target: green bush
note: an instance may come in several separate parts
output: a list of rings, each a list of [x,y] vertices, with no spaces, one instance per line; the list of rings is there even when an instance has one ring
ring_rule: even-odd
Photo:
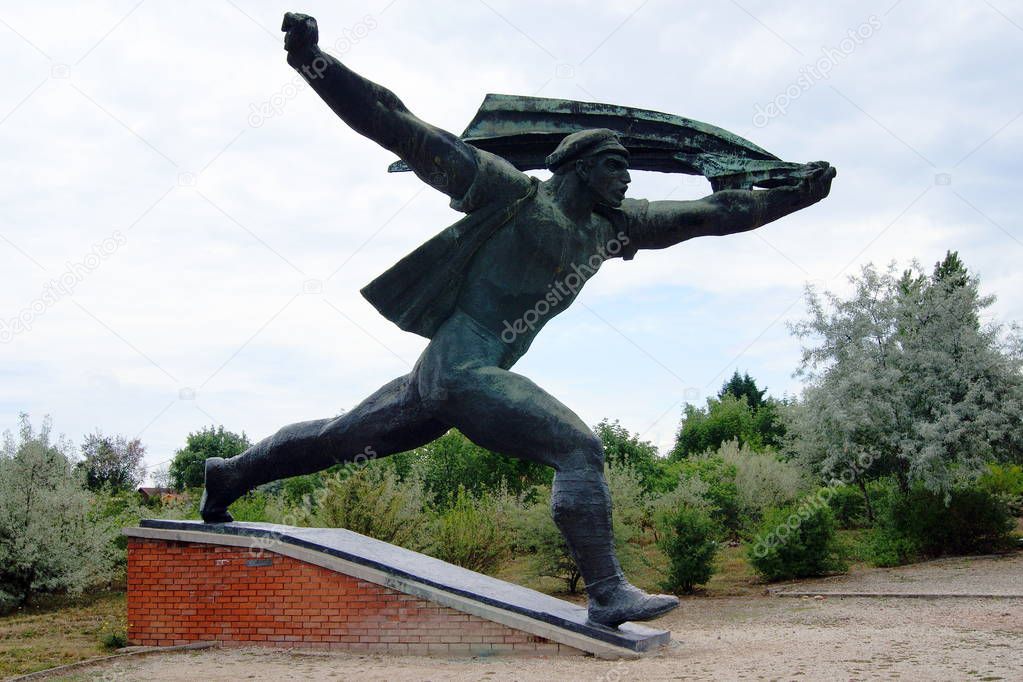
[[[921,557],[934,557],[990,553],[1004,550],[1011,546],[1011,532],[1015,525],[1009,513],[1004,499],[978,486],[953,489],[945,495],[917,486],[905,494],[892,494],[881,500],[877,525],[869,542],[871,563],[882,566],[906,563]]]
[[[691,594],[697,585],[702,585],[709,581],[715,570],[715,558],[719,547],[716,540],[719,530],[711,517],[703,509],[682,507],[668,517],[661,531],[658,547],[665,553],[669,561],[668,573],[662,585],[666,589],[676,593]]]
[[[804,473],[796,464],[779,460],[773,451],[756,452],[747,445],[741,445],[734,440],[722,444],[715,455],[735,469],[735,485],[738,496],[738,525],[741,530],[750,530],[760,522],[767,509],[791,504],[812,487]]]
[[[266,509],[268,498],[266,494],[256,491],[252,491],[243,496],[230,505],[229,511],[234,519],[239,522],[267,522]]]
[[[109,485],[104,485],[99,491],[95,492],[90,506],[89,519],[92,524],[109,526],[115,529],[110,545],[111,554],[113,558],[115,571],[112,578],[119,581],[126,577],[128,537],[119,532],[122,528],[136,526],[143,517],[148,515],[146,508],[142,506],[138,493],[134,490],[128,491],[116,489]]]
[[[438,515],[434,523],[433,543],[430,549],[430,554],[442,560],[479,572],[490,573],[497,569],[508,556],[514,535],[490,495],[473,496],[460,487],[453,505]]]
[[[831,492],[828,498],[828,504],[839,527],[844,529],[861,528],[867,524],[866,503],[861,490],[855,486],[847,485],[838,485],[831,488]]]
[[[1016,516],[1023,516],[1023,466],[1017,465],[1001,465],[991,463],[978,480],[979,487],[991,493],[1005,498],[1009,506],[1009,512]]]
[[[919,554],[919,547],[913,540],[898,533],[887,527],[879,527],[872,530],[866,539],[864,548],[865,559],[875,567],[892,567],[906,564],[912,562]]]
[[[110,649],[120,649],[128,646],[129,642],[125,633],[123,632],[112,632],[105,634],[102,638],[102,643],[105,648]]]
[[[805,475],[795,464],[779,460],[772,451],[757,452],[736,440],[723,442],[716,451],[677,462],[678,485],[667,497],[707,509],[723,531],[723,536],[735,538],[752,530],[762,519],[766,509],[791,504],[810,487]],[[694,499],[701,499],[700,504],[691,504]],[[660,502],[654,501],[653,506],[662,507]]]
[[[821,493],[805,497],[800,504],[769,510],[757,532],[755,541],[747,547],[748,560],[759,575],[766,580],[771,581],[818,576],[846,569],[841,557],[836,535],[834,518]]]

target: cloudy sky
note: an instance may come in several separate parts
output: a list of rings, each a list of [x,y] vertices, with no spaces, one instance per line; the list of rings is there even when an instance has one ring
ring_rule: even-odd
[[[391,88],[422,118],[458,133],[489,91],[616,103],[674,113],[722,126],[790,161],[830,160],[840,171],[829,200],[753,233],[700,240],[606,265],[572,308],[549,325],[516,369],[534,379],[592,423],[609,416],[664,448],[670,446],[684,402],[703,403],[734,369],[749,372],[774,395],[798,394],[798,344],[784,324],[802,316],[805,284],[842,291],[846,276],[867,262],[932,263],[955,248],[999,300],[992,311],[999,320],[1023,320],[1023,231],[1019,208],[1023,126],[1023,2],[1008,0],[690,3],[635,0],[544,3],[514,0],[315,2],[300,6],[273,2],[130,0],[104,3],[0,3],[0,57],[5,66],[0,97],[0,273],[0,427],[15,427],[19,412],[53,416],[55,428],[77,442],[94,429],[142,438],[150,466],[164,465],[189,432],[214,423],[261,439],[288,422],[336,415],[412,365],[426,342],[382,319],[358,294],[359,287],[460,215],[410,174],[386,174],[391,155],[346,128],[286,65],[279,28],[284,10],[304,11],[319,18],[322,45],[360,73]],[[695,198],[710,192],[703,178],[635,172],[630,195],[649,198]]]

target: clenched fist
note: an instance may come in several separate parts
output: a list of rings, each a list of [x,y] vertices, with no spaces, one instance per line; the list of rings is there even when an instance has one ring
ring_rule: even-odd
[[[302,61],[318,43],[318,29],[316,20],[312,17],[304,14],[288,12],[284,16],[281,30],[285,32],[284,47],[289,52],[288,61],[293,67],[297,67]]]
[[[802,191],[806,193],[812,204],[828,196],[831,187],[832,181],[837,175],[837,170],[826,161],[816,161],[804,165],[809,172],[799,180],[798,185]]]

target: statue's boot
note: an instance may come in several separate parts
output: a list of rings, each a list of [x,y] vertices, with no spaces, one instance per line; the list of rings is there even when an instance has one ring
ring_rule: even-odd
[[[615,553],[611,511],[611,497],[602,473],[594,471],[569,471],[556,474],[552,490],[552,513],[556,524],[564,536],[584,580],[589,598],[588,617],[591,622],[615,628],[624,622],[650,620],[671,611],[679,605],[679,599],[669,595],[651,595],[630,584],[625,578]]]
[[[234,519],[227,510],[228,506],[247,491],[231,483],[234,478],[227,470],[226,466],[227,462],[224,458],[212,457],[205,460],[205,485],[199,508],[202,519],[207,523],[231,523]]]

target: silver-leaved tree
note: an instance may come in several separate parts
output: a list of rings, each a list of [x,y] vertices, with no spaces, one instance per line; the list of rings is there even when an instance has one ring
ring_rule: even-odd
[[[958,475],[972,475],[984,461],[1023,461],[1023,379],[1019,338],[986,314],[995,297],[980,295],[978,278],[970,274],[955,253],[950,253],[927,275],[915,264],[900,276],[894,263],[882,272],[870,264],[850,280],[854,289],[848,298],[807,289],[808,318],[790,327],[805,342],[799,374],[808,381],[802,401],[791,410],[791,443],[800,459],[824,476],[857,484],[866,493],[866,481],[879,476],[894,475],[904,493],[917,481],[935,492],[946,491]]]
[[[0,455],[0,612],[26,603],[33,594],[41,592],[79,592],[110,577],[115,560],[111,542],[117,531],[113,524],[96,517],[91,493],[85,488],[82,471],[76,471],[72,459],[72,446],[64,439],[51,439],[51,421],[45,418],[39,431],[34,431],[27,415],[21,414],[18,436],[5,431]]]

